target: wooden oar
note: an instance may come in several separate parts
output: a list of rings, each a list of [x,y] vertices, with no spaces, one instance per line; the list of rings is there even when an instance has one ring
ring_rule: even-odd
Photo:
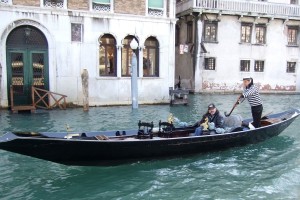
[[[227,118],[228,117],[229,117],[235,108],[239,103],[240,98],[238,98],[238,99],[235,103],[229,114],[228,115],[226,111],[224,114]]]

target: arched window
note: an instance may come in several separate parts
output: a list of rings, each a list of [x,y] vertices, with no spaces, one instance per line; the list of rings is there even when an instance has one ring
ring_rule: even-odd
[[[129,35],[125,37],[123,41],[122,56],[122,76],[131,76],[131,67],[132,55],[133,51],[130,46],[132,39],[135,39],[139,44],[139,41],[134,36],[130,35]],[[137,63],[139,63],[138,60],[139,60],[138,56],[138,52],[137,55]],[[138,72],[139,75],[139,66],[137,66]]]
[[[99,56],[99,75],[102,76],[116,76],[117,69],[116,62],[117,57],[116,42],[115,38],[111,35],[109,34],[105,34],[100,38]]]
[[[147,77],[148,76],[153,76],[158,77],[159,75],[159,44],[156,38],[154,37],[150,37],[146,39],[145,44],[145,49],[143,53],[143,76]]]

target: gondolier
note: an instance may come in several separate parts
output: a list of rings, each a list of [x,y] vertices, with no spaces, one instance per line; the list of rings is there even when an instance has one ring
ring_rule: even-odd
[[[258,87],[253,83],[253,78],[249,78],[243,78],[244,91],[243,92],[240,96],[238,100],[240,100],[237,102],[242,103],[246,97],[251,107],[252,114],[253,120],[253,125],[256,129],[257,128],[261,127],[261,118],[263,109],[261,97],[260,96]]]

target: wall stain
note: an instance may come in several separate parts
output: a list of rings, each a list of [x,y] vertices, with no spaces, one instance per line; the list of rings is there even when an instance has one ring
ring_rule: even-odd
[[[230,91],[243,90],[243,86],[242,83],[229,84],[225,83],[218,83],[207,81],[203,81],[202,84],[202,89],[205,90],[210,91],[208,90],[215,91]],[[296,91],[296,85],[280,85],[276,84],[275,86],[270,86],[272,85],[268,84],[255,83],[256,86],[262,91]]]

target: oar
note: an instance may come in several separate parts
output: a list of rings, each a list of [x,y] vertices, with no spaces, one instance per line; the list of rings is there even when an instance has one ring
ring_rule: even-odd
[[[227,118],[228,117],[229,117],[235,108],[239,103],[240,98],[238,98],[238,99],[235,103],[229,114],[228,115],[226,111],[224,114]]]

